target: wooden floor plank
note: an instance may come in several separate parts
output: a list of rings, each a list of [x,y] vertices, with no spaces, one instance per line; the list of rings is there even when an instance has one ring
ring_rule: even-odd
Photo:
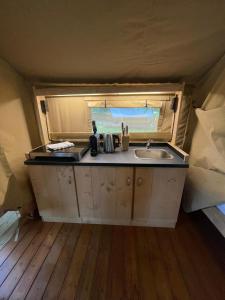
[[[99,300],[106,300],[108,273],[110,256],[111,250],[112,230],[112,226],[103,226],[102,234],[101,235],[99,249],[97,257],[96,264],[95,272],[92,284],[90,299],[94,300],[98,299]]]
[[[67,240],[66,243],[63,248],[52,275],[49,281],[43,296],[43,299],[48,300],[52,300],[57,299],[67,273],[71,263],[75,246],[80,233],[81,225],[79,224],[72,224],[72,228],[70,232]]]
[[[37,234],[18,261],[6,279],[3,283],[0,288],[0,291],[1,299],[8,299],[13,291],[18,282],[22,276],[28,265],[35,254],[38,251],[39,247],[53,224],[49,223],[47,223],[42,226]]]
[[[181,213],[176,230],[169,229],[97,225],[92,225],[49,223],[35,222],[31,221],[29,227],[15,247],[8,243],[9,249],[5,254],[4,260],[0,268],[1,272],[0,277],[2,281],[0,288],[0,299],[41,299],[118,300],[167,300],[220,300],[225,299],[225,270],[224,266],[225,256],[225,242],[213,229],[211,224],[204,215],[185,215]]]
[[[90,295],[95,269],[97,256],[99,245],[100,235],[101,237],[102,226],[100,225],[93,225],[92,228],[92,234],[85,261],[83,266],[81,275],[80,277],[76,295],[75,294],[75,299],[84,300],[90,299]]]
[[[193,251],[192,243],[191,239],[188,249],[187,247],[186,249],[180,240],[176,230],[173,232],[169,232],[173,246],[176,256],[178,259],[180,267],[190,295],[191,295],[191,299],[196,300],[204,300],[208,299],[207,292],[206,294],[205,288],[202,284],[200,279],[196,271],[196,269],[194,265],[192,265],[190,258],[190,251]]]
[[[54,268],[62,249],[65,243],[71,228],[71,224],[64,224],[57,237],[43,264],[42,264],[41,268],[26,297],[26,299],[33,300],[37,300],[42,299],[42,294],[43,296],[44,292]]]
[[[125,237],[124,238],[124,242],[125,264],[125,287],[126,291],[127,299],[138,300],[143,299],[141,298],[140,283],[140,279],[138,275],[137,255],[136,251],[135,238],[135,231],[134,227],[125,227],[124,230]]]
[[[158,299],[154,279],[154,275],[149,258],[149,251],[148,244],[146,241],[146,236],[144,230],[144,228],[136,228],[136,242],[135,240],[137,255],[138,270],[140,281],[140,287],[142,295],[142,299],[145,300],[151,299],[152,300]]]
[[[77,291],[78,284],[82,269],[85,258],[89,243],[91,235],[91,225],[83,225],[77,244],[74,253],[70,268],[66,277],[63,284],[63,287],[59,296],[59,299],[63,299],[67,300],[70,299],[74,299]]]
[[[164,258],[161,253],[160,251],[158,242],[156,238],[155,231],[158,229],[150,228],[146,228],[145,230],[146,240],[147,244],[148,242],[149,256],[150,263],[154,276],[154,284],[156,289],[157,295],[159,300],[172,300],[173,298],[171,287],[169,283],[169,281],[168,274],[166,270],[166,266],[164,263]]]
[[[0,265],[2,265],[2,264],[5,260],[19,243],[23,238],[28,231],[29,230],[29,226],[31,222],[27,221],[21,227],[19,233],[18,239],[16,242],[13,238],[5,244],[3,248],[0,251]]]
[[[0,285],[2,285],[2,284],[8,275],[16,264],[19,259],[24,252],[35,236],[37,234],[38,230],[42,225],[42,223],[40,222],[38,222],[31,227],[33,228],[29,231],[27,233],[24,237],[18,244],[12,252],[0,267]]]
[[[112,238],[111,249],[110,260],[108,280],[107,287],[107,298],[105,298],[109,300],[112,299],[125,299],[125,266],[124,239],[124,227],[120,226],[115,226],[113,227]]]
[[[168,275],[169,282],[171,287],[173,296],[175,299],[190,300],[191,300],[190,296],[183,277],[182,271],[177,260],[176,254],[172,246],[171,240],[170,240],[169,236],[169,232],[174,230],[166,229],[161,229],[161,228],[155,230],[161,256],[166,266],[166,268]]]
[[[50,230],[35,256],[33,258],[30,264],[21,278],[19,282],[9,299],[17,299],[17,300],[25,298],[38,272],[48,253],[56,238],[56,237],[62,226],[62,224],[60,223],[55,223],[51,229]]]

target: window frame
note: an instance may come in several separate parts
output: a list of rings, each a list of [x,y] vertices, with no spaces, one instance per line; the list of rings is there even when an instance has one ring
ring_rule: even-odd
[[[128,95],[161,95],[176,95],[178,99],[177,108],[172,121],[173,125],[170,133],[159,132],[155,133],[149,133],[133,134],[130,136],[132,141],[146,141],[146,139],[151,138],[158,140],[170,142],[175,142],[177,134],[179,116],[180,114],[182,99],[185,84],[175,83],[150,84],[91,84],[90,85],[84,84],[65,84],[61,85],[55,84],[50,85],[48,84],[39,84],[33,87],[34,97],[34,106],[42,144],[45,144],[49,142],[51,138],[63,139],[61,133],[54,132],[54,134],[48,133],[46,123],[46,116],[42,111],[40,102],[50,96],[54,97],[61,96],[94,96]],[[63,134],[66,139],[75,139],[86,140],[90,134],[90,132],[80,132],[74,133],[68,132]]]

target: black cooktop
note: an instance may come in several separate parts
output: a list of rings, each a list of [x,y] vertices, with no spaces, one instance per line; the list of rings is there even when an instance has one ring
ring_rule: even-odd
[[[60,158],[65,160],[67,158],[73,159],[75,161],[79,161],[89,149],[89,144],[87,143],[80,143],[74,142],[75,146],[74,146],[67,148],[56,150],[51,150],[47,149],[46,145],[42,145],[42,146],[36,148],[29,152],[29,157],[32,159],[41,160],[45,159],[49,160],[60,159]]]

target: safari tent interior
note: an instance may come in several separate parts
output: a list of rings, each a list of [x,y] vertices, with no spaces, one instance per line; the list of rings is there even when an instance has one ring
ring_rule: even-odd
[[[68,0],[31,0],[11,1],[1,0],[0,5],[0,299],[79,299],[108,300],[130,299],[225,300],[225,9],[225,0],[192,0],[88,1]]]

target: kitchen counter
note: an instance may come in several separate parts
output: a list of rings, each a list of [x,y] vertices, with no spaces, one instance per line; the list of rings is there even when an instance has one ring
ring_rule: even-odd
[[[160,144],[154,144],[149,148],[158,149],[163,149],[169,152],[174,157],[171,159],[145,159],[137,158],[134,153],[135,149],[146,149],[142,146],[130,146],[128,151],[122,151],[118,147],[114,153],[103,153],[99,154],[95,157],[90,156],[90,150],[86,153],[80,161],[70,161],[61,159],[51,160],[47,160],[44,158],[40,160],[36,159],[29,159],[25,161],[25,165],[70,165],[105,166],[124,166],[147,167],[151,167],[188,168],[188,163],[184,161],[184,157],[170,145],[166,143]]]
[[[186,174],[188,165],[188,155],[178,148],[166,143],[151,144],[150,150],[157,149],[165,150],[174,157],[167,159],[140,159],[135,156],[135,150],[147,149],[142,145],[134,145],[130,146],[129,151],[123,152],[118,148],[116,152],[107,154],[100,154],[95,157],[91,156],[89,150],[80,161],[61,161],[66,157],[46,156],[41,158],[42,162],[35,157],[26,161],[27,167],[34,191],[40,215],[44,221],[55,222],[68,222],[83,223],[125,225],[169,227],[174,228],[176,224]],[[45,160],[49,157],[49,161]]]

